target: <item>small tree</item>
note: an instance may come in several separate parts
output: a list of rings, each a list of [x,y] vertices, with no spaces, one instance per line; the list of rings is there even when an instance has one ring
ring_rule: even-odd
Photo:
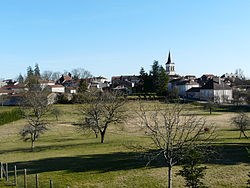
[[[93,131],[97,137],[99,133],[101,137],[101,143],[104,143],[104,139],[106,132],[108,128],[111,124],[116,124],[121,123],[125,120],[126,116],[126,110],[124,107],[124,105],[126,101],[122,96],[116,93],[96,93],[92,94],[90,93],[86,93],[86,101],[85,99],[86,104],[83,104],[79,109],[81,117],[81,123],[79,124],[79,128],[85,131]]]
[[[205,108],[208,109],[209,109],[209,112],[211,116],[213,110],[218,106],[220,98],[219,100],[219,97],[209,96],[206,105],[205,103]]]
[[[247,135],[245,133],[250,126],[250,120],[247,114],[243,112],[239,112],[236,116],[231,119],[232,123],[235,127],[239,129],[240,133],[239,140],[242,136],[243,133],[244,137],[248,139]]]
[[[213,127],[209,128],[204,118],[199,118],[191,114],[187,115],[187,111],[184,110],[183,105],[177,104],[170,104],[163,109],[156,105],[153,110],[147,111],[143,105],[140,105],[140,110],[138,114],[141,120],[141,124],[143,129],[145,130],[145,134],[149,136],[152,139],[154,147],[148,148],[141,146],[138,147],[143,149],[147,152],[144,154],[149,155],[149,163],[154,160],[160,156],[164,157],[164,163],[168,168],[168,188],[172,188],[172,170],[173,166],[177,164],[183,157],[186,152],[187,148],[198,148],[196,147],[203,148],[209,144],[213,140],[214,136],[214,131]]]
[[[52,116],[53,114],[58,122],[58,118],[61,114],[61,113],[60,109],[59,109],[55,107],[51,110]]]
[[[20,134],[24,141],[31,141],[31,150],[33,151],[35,147],[35,142],[47,129],[48,122],[44,117],[49,111],[51,106],[52,105],[48,104],[47,98],[48,94],[44,91],[31,91],[28,93],[24,94],[24,98],[22,102],[21,108],[26,119],[27,123],[20,132]]]
[[[200,166],[201,162],[203,161],[204,155],[203,153],[196,149],[189,149],[187,153],[184,156],[183,160],[185,164],[182,168],[177,174],[178,175],[183,176],[186,182],[186,187],[195,188],[207,188],[201,180],[202,179],[204,178],[204,171],[208,168],[205,166]]]

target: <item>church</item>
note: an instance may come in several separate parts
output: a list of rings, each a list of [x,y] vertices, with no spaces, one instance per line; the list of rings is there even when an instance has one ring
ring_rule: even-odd
[[[202,79],[204,75],[200,78],[197,79],[194,75],[181,76],[177,74],[176,75],[175,64],[172,60],[170,50],[169,52],[166,64],[166,72],[170,79],[169,80],[168,87],[168,91],[173,92],[177,92],[180,97],[187,98],[193,100],[209,100],[213,99],[215,101],[213,102],[223,103],[227,103],[232,101],[232,88],[225,84],[221,78],[221,77],[212,76],[203,83],[203,79]]]

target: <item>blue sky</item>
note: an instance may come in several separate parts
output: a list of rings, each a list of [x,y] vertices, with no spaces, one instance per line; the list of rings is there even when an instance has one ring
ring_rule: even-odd
[[[250,0],[177,0],[173,1],[163,0],[45,0],[11,0],[5,1],[1,0],[0,5],[0,78],[14,78],[20,73],[25,73],[28,66],[38,63],[41,70],[62,71],[80,67],[86,69],[96,76],[102,75],[109,78],[114,75],[138,74],[141,66],[148,70],[154,60],[158,60],[163,66],[166,62],[168,51],[171,50],[177,73],[182,75],[191,74],[199,76],[205,73],[212,73],[219,75],[228,72],[234,72],[238,68],[243,69],[246,76],[250,76]]]

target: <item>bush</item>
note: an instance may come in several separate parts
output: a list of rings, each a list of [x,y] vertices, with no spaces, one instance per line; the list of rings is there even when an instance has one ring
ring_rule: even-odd
[[[19,120],[20,119],[21,119],[23,115],[20,109],[13,109],[13,110],[5,112],[0,113],[0,125],[4,125],[4,124]]]

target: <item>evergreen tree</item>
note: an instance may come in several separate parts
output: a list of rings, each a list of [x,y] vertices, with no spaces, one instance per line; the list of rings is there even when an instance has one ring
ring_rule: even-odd
[[[79,88],[78,87],[78,92],[82,93],[86,91],[87,91],[88,87],[86,79],[80,79]]]
[[[166,73],[166,70],[161,66],[159,71],[158,82],[157,91],[156,91],[158,95],[165,95],[167,94],[168,84],[169,77],[168,76]]]
[[[158,94],[159,95],[166,95],[167,91],[168,82],[169,78],[167,74],[166,75],[166,70],[161,66],[159,65],[158,61],[154,61],[152,67],[152,69],[149,74],[145,72],[144,68],[141,68],[140,73],[141,88],[142,92],[146,93],[150,92],[154,92]]]
[[[17,79],[17,80],[19,83],[23,83],[24,82],[24,78],[21,73],[20,73]]]
[[[160,85],[159,81],[160,82],[159,78],[160,74],[160,67],[158,61],[155,60],[153,63],[152,67],[152,71],[151,69],[150,73],[152,80],[153,83],[152,88],[153,92],[157,92],[159,88],[159,83]]]
[[[38,84],[38,77],[35,75],[33,70],[31,66],[30,65],[27,69],[27,76],[25,82],[30,90],[36,90],[37,88],[36,84]]]
[[[40,69],[38,64],[36,64],[35,67],[34,71],[34,75],[38,77],[39,79],[40,77]]]
[[[200,166],[201,163],[205,156],[202,153],[195,149],[190,149],[186,154],[184,157],[183,162],[184,160],[185,164],[182,168],[182,169],[176,174],[181,176],[185,179],[186,183],[186,187],[195,188],[207,188],[201,180],[202,179],[203,179],[205,175],[204,171],[208,168],[205,166]]]
[[[33,76],[34,74],[34,72],[31,66],[30,65],[27,69],[27,77]]]

